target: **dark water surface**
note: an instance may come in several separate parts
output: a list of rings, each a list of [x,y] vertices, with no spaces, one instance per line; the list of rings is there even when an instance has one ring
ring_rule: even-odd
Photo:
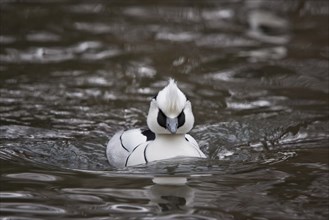
[[[327,0],[251,1],[123,1],[26,1],[0,0],[0,94],[0,103],[1,215],[3,219],[239,219],[329,219],[328,131],[329,125],[328,25],[329,5]],[[121,129],[144,126],[150,100],[166,83],[169,77],[174,77],[192,102],[197,124],[191,133],[197,139],[208,160],[175,160],[120,170],[110,167],[105,158],[106,143],[115,132]],[[189,180],[185,186],[167,186],[153,184],[152,179],[154,175],[188,176]]]

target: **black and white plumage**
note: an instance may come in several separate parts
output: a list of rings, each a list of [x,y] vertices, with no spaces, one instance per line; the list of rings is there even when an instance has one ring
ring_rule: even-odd
[[[149,129],[134,129],[117,132],[110,140],[107,146],[106,154],[110,164],[118,168],[146,163],[159,160],[168,159],[176,157],[193,157],[206,158],[194,138],[187,133],[192,129],[194,122],[194,117],[192,111],[191,103],[177,86],[176,82],[170,78],[169,84],[156,95],[151,101],[147,119],[147,124]]]

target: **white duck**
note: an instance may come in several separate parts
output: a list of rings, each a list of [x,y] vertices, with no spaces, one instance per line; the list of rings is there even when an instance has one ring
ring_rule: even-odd
[[[170,78],[169,84],[156,95],[151,101],[147,119],[148,130],[134,129],[117,132],[109,141],[106,152],[109,163],[114,166],[120,168],[127,166],[131,166],[166,159],[177,157],[195,157],[204,158],[206,157],[199,147],[194,138],[187,133],[192,129],[194,122],[194,117],[192,111],[191,103],[177,86],[176,82]]]

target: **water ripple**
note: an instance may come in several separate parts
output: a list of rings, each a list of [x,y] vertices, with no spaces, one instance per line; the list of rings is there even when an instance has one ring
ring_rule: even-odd
[[[4,199],[21,198],[33,198],[33,195],[27,192],[6,192],[2,191],[1,193],[0,191],[0,198],[3,202]]]
[[[41,204],[33,203],[14,203],[2,202],[0,207],[0,211],[4,213],[6,212],[13,213],[19,213],[34,214],[38,214],[57,215],[66,213],[66,211],[64,209],[52,206],[45,205]]]
[[[43,42],[47,42],[58,41],[60,40],[60,36],[57,35],[49,32],[35,32],[37,33],[32,33],[27,35],[26,37],[28,41]]]
[[[52,182],[60,180],[60,178],[56,176],[47,174],[35,173],[18,173],[14,174],[10,174],[4,175],[7,177],[17,179],[31,180],[35,181],[48,182]]]
[[[72,60],[76,58],[86,60],[97,60],[104,59],[115,56],[122,52],[117,48],[106,47],[102,45],[98,42],[81,42],[79,44],[64,48],[60,47],[36,47],[30,48],[26,50],[20,50],[12,48],[6,48],[5,54],[0,54],[0,61],[8,63],[55,63],[67,61]],[[42,40],[48,40],[47,38]]]
[[[73,54],[62,52],[66,51],[61,48],[44,48],[38,47],[40,48],[32,48],[25,51],[20,51],[16,49],[7,49],[6,54],[0,54],[0,61],[4,62],[13,63],[31,62],[42,63],[61,62],[73,59],[74,55]]]
[[[65,199],[66,198],[70,200],[79,202],[94,203],[102,203],[103,201],[103,199],[97,196],[91,195],[80,195],[76,194],[78,195],[70,194],[72,195],[65,195]]]
[[[144,207],[139,206],[135,205],[125,204],[117,204],[109,207],[109,209],[113,212],[131,213],[142,213],[149,212],[150,210]]]

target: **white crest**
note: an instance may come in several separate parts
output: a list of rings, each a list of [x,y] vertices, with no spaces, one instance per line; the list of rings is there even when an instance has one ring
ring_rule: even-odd
[[[161,110],[169,117],[176,117],[180,114],[184,107],[186,102],[186,98],[184,94],[182,92],[177,86],[176,82],[172,79],[170,79],[168,85],[158,93],[157,100],[158,105]]]

